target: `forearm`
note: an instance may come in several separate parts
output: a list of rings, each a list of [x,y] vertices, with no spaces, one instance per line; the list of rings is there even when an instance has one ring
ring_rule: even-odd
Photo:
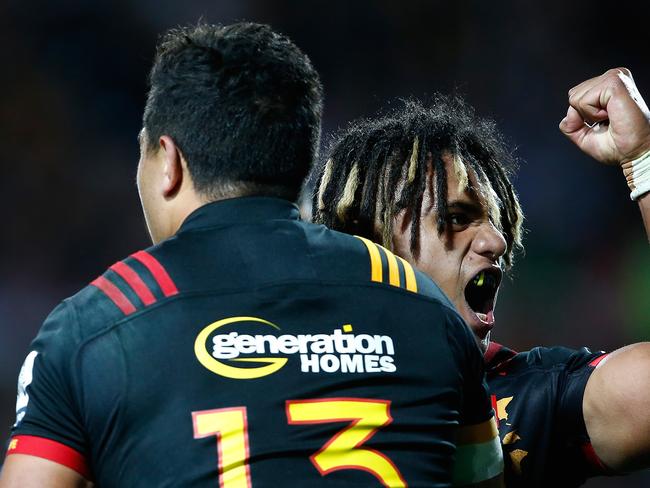
[[[650,191],[642,196],[637,200],[642,217],[647,237],[650,243]]]
[[[646,149],[638,158],[626,161],[621,164],[624,176],[631,192],[630,196],[637,201],[642,217],[648,239],[650,242],[650,149]],[[650,141],[643,146],[646,147],[650,146]]]

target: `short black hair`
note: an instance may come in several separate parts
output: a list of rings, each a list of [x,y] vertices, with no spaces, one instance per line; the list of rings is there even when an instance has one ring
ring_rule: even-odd
[[[288,38],[273,31],[268,25],[241,23],[225,26],[201,24],[172,29],[164,35],[158,45],[154,64],[150,74],[150,86],[143,118],[149,149],[157,149],[159,136],[169,135],[180,149],[187,163],[196,190],[212,199],[218,199],[232,189],[245,194],[264,194],[296,200],[303,181],[315,159],[320,141],[320,123],[322,108],[322,87],[318,75],[307,56]]]
[[[433,169],[438,233],[444,232],[448,223],[447,194],[447,173],[443,159],[445,152],[453,157],[455,166],[466,173],[470,171],[475,175],[480,188],[472,188],[471,180],[467,182],[469,188],[489,199],[498,207],[499,221],[494,223],[503,234],[508,246],[504,258],[507,269],[512,265],[514,251],[521,248],[523,214],[510,178],[517,161],[492,121],[478,117],[472,108],[459,97],[435,94],[427,106],[414,99],[397,102],[397,108],[378,118],[355,121],[333,137],[324,157],[311,176],[315,181],[312,212],[314,221],[340,231],[365,237],[381,242],[385,247],[392,248],[392,221],[402,209],[408,209],[412,220],[410,246],[414,256],[418,256],[420,212],[427,181],[429,168]]]

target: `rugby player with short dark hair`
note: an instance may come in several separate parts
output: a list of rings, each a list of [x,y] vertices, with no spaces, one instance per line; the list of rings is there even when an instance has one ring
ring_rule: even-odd
[[[223,27],[206,25],[172,30],[161,40],[152,72],[142,128],[137,181],[146,221],[155,246],[115,263],[104,274],[53,310],[34,341],[20,374],[17,413],[0,482],[0,487],[177,486],[238,488],[263,487],[454,486],[502,487],[503,459],[489,397],[485,389],[482,356],[471,333],[446,297],[430,279],[376,244],[301,221],[294,203],[320,143],[321,83],[308,58],[288,39],[263,25],[242,23]]]
[[[519,354],[490,340],[497,295],[503,272],[513,265],[513,254],[521,245],[522,213],[511,181],[514,159],[493,123],[480,118],[460,99],[440,96],[430,108],[413,100],[383,117],[353,123],[334,139],[324,163],[318,168],[313,204],[314,220],[335,229],[375,240],[432,277],[449,297],[474,332],[485,353],[488,385],[493,395],[506,462],[506,486],[526,488],[556,484],[562,479],[562,486],[578,486],[590,475],[619,473],[650,466],[650,343],[633,344],[607,355],[601,352],[539,347]],[[627,69],[621,67],[580,84],[569,92],[569,109],[559,128],[584,152],[604,164],[620,165],[642,212],[648,236],[650,233],[650,114]]]

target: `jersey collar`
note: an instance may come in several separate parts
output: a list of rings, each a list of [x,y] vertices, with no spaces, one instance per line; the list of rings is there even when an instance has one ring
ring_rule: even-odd
[[[492,341],[489,345],[484,355],[484,361],[488,372],[496,369],[505,362],[513,358],[518,353],[502,345]]]
[[[298,207],[292,202],[278,198],[254,196],[256,197],[243,197],[221,200],[209,203],[198,208],[188,216],[181,226],[178,233],[197,229],[230,224],[246,224],[262,222],[272,220],[300,220],[300,213]]]

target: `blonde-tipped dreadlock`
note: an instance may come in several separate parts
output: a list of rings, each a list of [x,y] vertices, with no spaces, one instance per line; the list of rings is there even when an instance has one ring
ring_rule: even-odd
[[[457,192],[461,195],[465,190],[469,183],[467,169],[460,155],[456,151],[452,157],[454,172],[456,177],[458,181],[458,185]]]
[[[419,138],[416,136],[414,139],[413,146],[411,154],[409,161],[409,165],[407,181],[408,184],[412,184],[414,180],[417,166],[418,156],[419,142]]]
[[[322,198],[322,195],[330,180],[332,171],[332,161],[330,158],[325,165],[322,176],[321,176],[318,194],[319,196],[317,209],[321,210],[325,209],[325,204]]]
[[[410,245],[414,256],[418,256],[421,205],[428,177],[432,177],[438,233],[443,233],[449,222],[447,203],[447,171],[443,157],[452,157],[452,169],[458,181],[460,191],[467,189],[478,193],[492,221],[503,234],[507,244],[504,260],[507,268],[512,265],[515,250],[521,248],[523,214],[509,176],[516,162],[492,123],[476,116],[473,110],[460,99],[438,95],[429,108],[416,101],[406,101],[403,107],[375,120],[363,120],[352,124],[335,138],[329,147],[327,163],[319,169],[314,199],[315,209],[314,220],[337,230],[379,240],[387,249],[392,247],[393,220],[400,211],[407,209],[411,219]]]
[[[354,200],[354,196],[359,183],[358,178],[358,163],[355,163],[352,168],[348,176],[343,193],[337,205],[337,216],[340,220],[345,221],[347,212]]]

